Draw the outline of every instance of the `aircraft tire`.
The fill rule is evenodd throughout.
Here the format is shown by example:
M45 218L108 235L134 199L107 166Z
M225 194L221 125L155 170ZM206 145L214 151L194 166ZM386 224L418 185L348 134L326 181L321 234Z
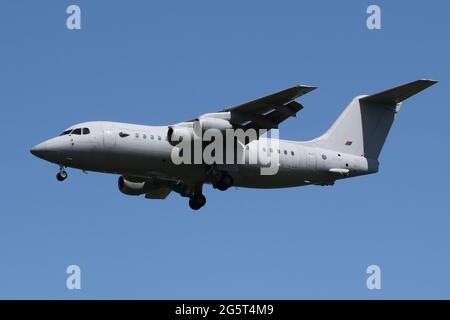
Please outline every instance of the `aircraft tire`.
M66 179L68 175L66 171L63 171L59 172L56 176L57 180L61 182L65 180Z

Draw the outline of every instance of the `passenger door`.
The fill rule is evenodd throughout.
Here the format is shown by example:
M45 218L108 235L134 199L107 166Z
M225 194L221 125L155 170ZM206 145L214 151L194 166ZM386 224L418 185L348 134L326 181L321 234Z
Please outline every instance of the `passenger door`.
M114 130L109 128L105 128L103 131L103 140L104 148L107 149L111 149L115 146L116 142L116 139Z
M306 166L307 170L315 171L316 169L316 156L315 152L311 151L307 151L306 158Z

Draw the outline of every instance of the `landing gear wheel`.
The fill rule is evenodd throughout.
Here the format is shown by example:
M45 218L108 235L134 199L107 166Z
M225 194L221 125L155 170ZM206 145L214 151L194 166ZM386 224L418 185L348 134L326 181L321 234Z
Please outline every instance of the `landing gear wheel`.
M200 195L196 195L194 196L195 202L197 202L202 208L206 203L206 197L202 194L198 194Z
M197 195L192 196L189 201L189 206L194 210L198 210L206 204L206 200L205 196L201 194L197 194Z
M189 200L189 205L191 209L195 210L199 210L201 207L192 199Z
M66 171L63 170L59 172L56 176L57 180L62 182L63 181L67 178L68 175Z

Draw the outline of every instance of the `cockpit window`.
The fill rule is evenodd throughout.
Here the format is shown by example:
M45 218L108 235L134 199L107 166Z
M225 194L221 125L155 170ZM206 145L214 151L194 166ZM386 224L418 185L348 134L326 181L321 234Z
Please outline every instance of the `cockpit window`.
M90 132L89 128L83 128L82 131L83 135L91 134L90 133Z
M81 135L81 128L76 128L78 129L74 129L72 133L73 134L77 135Z
M73 129L69 129L71 130L67 130L61 133L60 136L66 135L72 132Z

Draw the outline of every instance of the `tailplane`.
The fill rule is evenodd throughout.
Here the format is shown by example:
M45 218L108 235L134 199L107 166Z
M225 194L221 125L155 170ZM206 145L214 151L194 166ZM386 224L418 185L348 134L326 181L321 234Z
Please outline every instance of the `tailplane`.
M372 159L377 159L380 153L395 117L400 108L401 102L438 82L433 80L418 80L382 92L367 96L359 96L355 98L351 102L326 133L314 140L320 147L361 156Z

